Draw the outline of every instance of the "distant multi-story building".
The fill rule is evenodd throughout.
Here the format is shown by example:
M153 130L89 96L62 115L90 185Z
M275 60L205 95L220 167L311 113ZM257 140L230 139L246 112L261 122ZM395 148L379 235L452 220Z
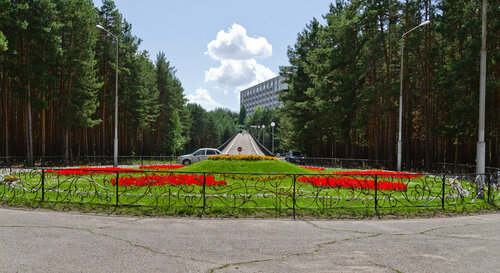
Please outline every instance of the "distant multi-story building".
M240 106L244 104L247 116L251 116L253 113L256 107L260 105L261 107L274 109L283 105L278 99L277 91L283 89L287 89L287 85L288 84L284 83L285 78L281 76L276 77L268 80L248 88L240 92Z

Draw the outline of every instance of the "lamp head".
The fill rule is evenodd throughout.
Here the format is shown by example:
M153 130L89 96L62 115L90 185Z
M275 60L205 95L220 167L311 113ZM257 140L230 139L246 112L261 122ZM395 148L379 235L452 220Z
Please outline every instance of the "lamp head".
M419 25L420 26L418 27L423 26L430 24L430 21L428 20L424 22L423 22Z

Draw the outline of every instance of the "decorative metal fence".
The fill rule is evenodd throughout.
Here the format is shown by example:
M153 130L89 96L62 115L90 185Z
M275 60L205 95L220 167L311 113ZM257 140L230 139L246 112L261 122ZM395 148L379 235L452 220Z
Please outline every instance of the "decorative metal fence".
M302 159L298 162L291 162L296 163L302 165L316 166L336 168L358 169L381 168L388 168L389 164L389 161L385 160L361 159L337 158L331 158L311 157L307 157Z
M113 165L114 156L83 156L66 158L62 156L35 156L33 159L34 165L38 167L50 167L73 166L89 165L90 166ZM176 162L178 157L176 156L157 156L153 155L145 156L129 156L118 156L119 165L142 165L146 162L150 163L155 162L160 162L164 164L169 163ZM27 166L27 158L24 156L10 156L8 157L0 157L0 167L20 167Z
M214 211L265 211L273 213L277 216L295 216L303 211L330 213L343 209L378 209L405 207L424 208L431 207L445 209L449 207L464 206L481 203L491 203L500 200L500 178L498 174L488 174L477 176L473 174L446 174L436 175L375 173L371 174L354 172L335 174L320 173L315 175L307 174L206 173L192 173L173 171L151 171L135 170L117 171L100 169L79 171L79 169L36 169L0 169L0 202L29 202L92 204L115 206L142 206L163 210L177 210L188 209L202 215Z

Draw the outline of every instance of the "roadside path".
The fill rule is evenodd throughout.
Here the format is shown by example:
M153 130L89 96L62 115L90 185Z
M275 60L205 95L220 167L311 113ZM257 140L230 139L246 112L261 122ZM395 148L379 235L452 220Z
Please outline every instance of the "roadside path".
M0 272L498 272L500 265L498 257L500 250L500 213L446 218L387 220L332 220L328 221L276 219L208 219L186 218L143 218L46 211L34 211L0 208Z

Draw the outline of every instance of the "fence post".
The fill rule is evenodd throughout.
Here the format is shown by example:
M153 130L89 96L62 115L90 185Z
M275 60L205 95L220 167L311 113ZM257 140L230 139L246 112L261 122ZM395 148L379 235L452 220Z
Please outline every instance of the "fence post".
M202 192L203 200L203 204L202 213L204 213L206 206L206 192L205 194L206 188L206 173L203 173L203 185Z
M45 171L46 170L42 169L41 180L41 184L42 196L42 200L41 200L43 203L44 199L44 189L45 175Z
M119 202L119 171L117 171L116 174L116 201L115 205L118 206Z
M491 190L491 176L493 175L489 174L488 173L487 181L488 189L487 198L487 202L490 203L491 201L490 202Z
M378 195L378 190L377 175L375 175L374 179L375 193L374 198L375 210L377 213L378 205L378 200L377 193ZM365 175L365 182L367 178Z
M274 191L275 195L275 218L278 218L278 183L276 182L274 186L275 188L275 193Z
M445 203L445 188L446 176L447 175L443 174L442 181L442 202L441 202L442 208L444 211Z
M293 194L292 198L293 204L292 203L293 207L293 219L296 220L296 176L294 173L293 178Z

